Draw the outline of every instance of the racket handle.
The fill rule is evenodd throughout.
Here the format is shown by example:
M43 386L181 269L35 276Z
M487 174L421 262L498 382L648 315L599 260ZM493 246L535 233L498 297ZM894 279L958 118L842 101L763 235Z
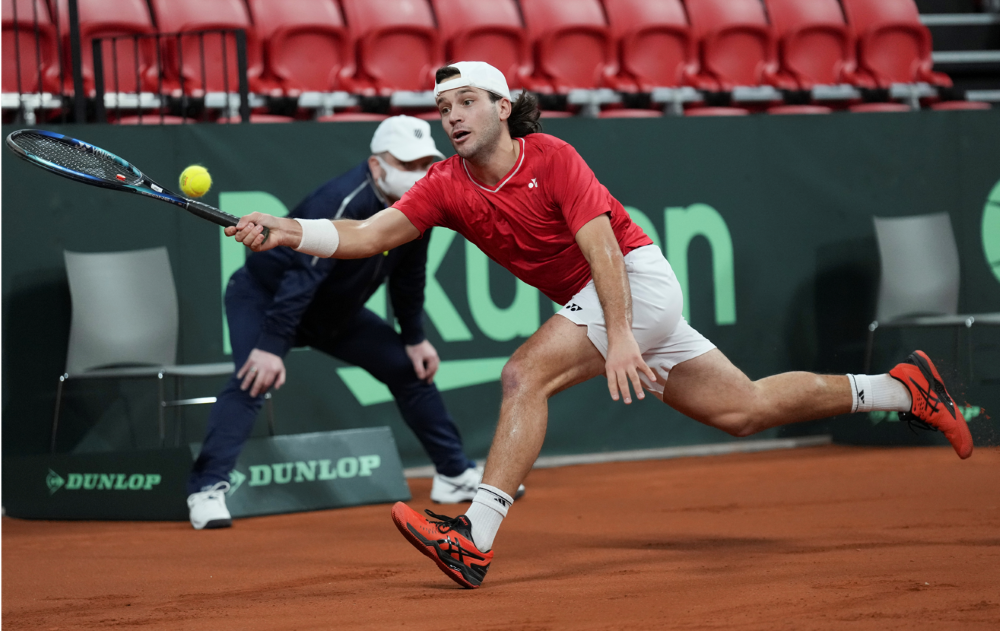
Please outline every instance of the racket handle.
M239 218L207 204L194 200L188 199L186 208L190 212L204 219L223 227L229 227L238 225ZM269 229L265 227L262 233L264 237L262 244L266 242L269 236Z

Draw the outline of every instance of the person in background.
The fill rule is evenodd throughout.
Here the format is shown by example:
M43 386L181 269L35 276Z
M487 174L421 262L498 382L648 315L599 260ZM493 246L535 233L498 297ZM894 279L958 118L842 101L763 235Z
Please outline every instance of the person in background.
M483 473L465 454L459 432L432 381L440 363L437 351L425 337L422 322L428 237L366 258L341 261L299 253L287 248L252 254L228 282L225 303L234 362L238 368L211 409L206 436L188 483L190 521L195 529L229 527L232 521L224 500L230 474L248 437L268 389L281 387L287 378L283 357L295 346L308 346L360 367L388 386L403 418L416 435L436 467L430 499L440 503L472 501ZM366 219L397 202L443 155L437 150L427 121L398 115L381 122L372 139L369 159L319 187L295 208L289 217L303 219ZM363 305L386 279L399 331Z

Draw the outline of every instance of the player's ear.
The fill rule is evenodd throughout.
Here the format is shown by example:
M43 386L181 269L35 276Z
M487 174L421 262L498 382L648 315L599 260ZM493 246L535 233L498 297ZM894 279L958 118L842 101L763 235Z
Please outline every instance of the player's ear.
M378 181L385 177L385 173L375 155L371 155L368 159L368 164L373 180Z
M499 120L503 122L508 120L511 114L512 110L512 106L511 101L503 97L498 103L498 108Z

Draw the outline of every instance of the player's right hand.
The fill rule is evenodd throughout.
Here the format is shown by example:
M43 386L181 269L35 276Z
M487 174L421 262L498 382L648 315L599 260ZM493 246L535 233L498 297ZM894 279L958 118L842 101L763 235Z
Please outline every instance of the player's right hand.
M246 391L249 387L251 396L256 397L264 393L271 387L278 389L285 383L286 371L281 357L272 353L255 348L251 352L247 360L237 373L237 378L243 379L241 390Z
M300 224L292 219L277 217L263 213L255 212L241 217L236 227L225 227L225 234L248 246L255 252L266 251L279 246L296 247L301 241L302 236ZM265 241L263 233L265 227L269 230L269 234Z

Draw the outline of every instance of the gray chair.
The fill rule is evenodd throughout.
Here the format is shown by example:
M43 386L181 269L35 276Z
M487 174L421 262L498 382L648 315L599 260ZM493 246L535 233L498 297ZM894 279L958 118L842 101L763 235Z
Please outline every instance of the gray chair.
M179 320L176 290L166 247L150 249L122 252L85 254L68 251L64 253L72 302L72 319L65 371L58 380L50 448L54 452L64 384L69 380L156 378L158 387L158 416L160 444L165 442L165 413L168 408L214 403L215 396L169 400L165 398L165 378L171 378L177 391L183 378L230 375L235 370L232 362L188 365L176 365ZM267 401L269 430L273 436L273 407L268 392Z
M881 277L877 302L876 319L869 325L865 359L865 374L870 371L875 332L879 327L956 327L956 361L957 365L958 336L963 326L967 330L970 380L972 376L972 329L974 325L1000 325L1000 313L978 314L959 314L958 307L960 275L958 250L948 213L939 213L919 216L887 218L873 217L881 263Z

